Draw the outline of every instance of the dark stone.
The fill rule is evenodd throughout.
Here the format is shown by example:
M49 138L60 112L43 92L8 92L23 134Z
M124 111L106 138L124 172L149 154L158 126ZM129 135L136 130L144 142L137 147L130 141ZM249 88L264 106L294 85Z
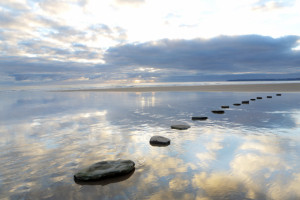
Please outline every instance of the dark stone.
M162 136L153 136L152 138L151 136L150 143L152 146L166 146L170 145L170 139L167 138Z
M228 107L230 106L221 106L221 108L226 109L230 108Z
M192 117L192 120L207 120L209 118L207 117Z
M283 94L276 94L276 96L281 96Z
M257 99L262 99L262 97L257 97Z
M236 103L232 105L236 106L240 106L242 104Z
M242 101L242 104L249 104L249 101Z
M130 173L123 175L118 176L116 177L100 179L100 180L83 181L79 180L74 177L75 184L76 183L80 185L100 185L104 186L109 184L121 182L126 180L130 178L134 173L135 169L133 169Z
M219 114L224 114L226 112L223 110L213 110L212 113Z
M250 99L251 101L255 101L257 99Z
M102 161L94 164L77 172L74 176L75 180L86 181L94 181L109 178L121 176L129 173L133 171L135 168L134 169L135 164L133 161L129 160L117 160L115 161Z
M267 98L272 98L272 96L267 96Z
M185 130L190 128L190 126L188 125L171 125L171 129Z

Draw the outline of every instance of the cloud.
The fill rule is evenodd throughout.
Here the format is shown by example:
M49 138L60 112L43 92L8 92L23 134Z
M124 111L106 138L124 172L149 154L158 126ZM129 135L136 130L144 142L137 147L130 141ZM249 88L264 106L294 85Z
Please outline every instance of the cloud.
M39 2L29 1L24 1L16 2L11 0L4 4L0 3L0 36L1 40L0 45L1 54L5 57L15 57L19 56L21 59L27 57L37 57L50 60L50 62L55 60L71 62L96 63L103 63L102 56L104 50L110 46L126 41L127 37L126 30L120 26L108 25L101 23L88 23L84 26L73 25L68 17L72 16L72 18L77 16L71 15L74 12L83 12L84 6L90 2L87 0L75 0L53 1L44 0ZM83 13L78 13L81 17ZM69 14L69 9L71 9Z
M284 8L291 7L294 5L295 1L293 0L260 0L253 6L253 10L266 11L268 11L280 9Z
M0 61L1 81L2 85L6 81L10 83L45 83L65 81L72 80L78 80L80 81L101 78L101 74L99 72L95 67L88 64L84 64L76 62L69 62L51 61L46 59L40 58L13 57L12 57L0 57ZM102 67L104 72L106 67L103 65Z
M118 26L114 27L109 27L108 25L104 24L95 24L91 26L90 25L89 30L95 35L99 35L99 34L104 37L120 42L125 42L127 38L126 30L123 28Z
M43 0L38 3L39 7L43 9L45 11L51 14L59 14L63 12L69 11L72 7L76 6L83 7L83 8L88 4L89 0Z
M117 42L122 42L126 40L126 31L120 27L112 27L102 24L93 26L86 30L79 29L42 17L34 17L29 14L23 14L19 16L13 16L12 13L6 12L0 13L0 18L4 23L1 24L0 35L2 41L0 44L0 48L3 54L7 56L31 56L47 58L51 60L72 61L101 63L103 49L108 45L114 44Z
M300 52L291 50L298 45L299 36L287 36L279 38L275 38L256 35L244 35L242 36L221 36L206 40L202 39L184 40L170 40L166 39L157 41L138 44L129 44L113 47L107 50L104 56L104 60L108 63L113 65L132 66L150 66L161 69L176 69L193 70L202 73L221 73L225 74L240 73L258 73L281 72L289 73L299 72Z
M116 0L117 3L122 5L123 4L139 5L140 4L145 3L145 0Z
M10 0L0 4L0 53L1 80L22 82L31 80L35 82L46 80L58 81L73 80L126 80L130 82L135 80L154 81L177 81L222 80L233 79L233 76L244 77L276 78L281 77L297 77L300 73L298 63L300 63L299 51L293 50L298 44L299 36L287 36L279 38L274 38L257 35L227 36L221 36L210 39L181 39L173 40L167 39L157 40L141 43L128 43L131 32L127 25L123 27L116 23L103 23L109 21L94 20L95 13L91 11L91 6L97 7L96 1L86 0L70 0L56 1L43 0L38 2L34 1L22 1ZM114 4L121 7L125 4L136 6L147 2L143 0L115 0L114 3L109 3L111 10ZM116 9L121 13L132 12L137 9L128 7L123 9ZM272 1L259 1L256 5L266 5ZM288 6L294 2L286 3L276 1L278 5ZM94 76L95 73L101 73L101 75ZM104 3L102 7L109 6ZM165 13L173 13L172 10ZM67 74L62 75L60 71ZM58 69L59 74L54 70ZM9 65L9 69L4 68Z
M61 13L59 12L64 12L70 9L70 5L66 2L65 1L61 1L53 0L55 1L49 0L42 0L44 1L40 1L39 4L40 8L41 8L45 11L49 13L56 14Z
M25 0L8 0L0 2L0 7L2 7L9 10L15 10L24 11L28 11L30 8Z
M0 37L4 39L0 46L2 53L0 60L1 77L5 80L13 79L18 82L30 81L64 81L69 80L92 81L125 81L130 82L136 80L151 82L155 81L199 81L239 79L272 78L299 78L300 74L299 68L300 58L300 52L292 49L298 45L299 36L289 36L278 38L274 38L256 35L232 36L222 36L210 39L174 40L162 40L143 43L118 45L107 50L98 47L92 43L97 34L112 40L122 40L118 31L125 32L122 28L108 26L104 24L99 24L89 27L89 34L77 29L50 22L56 25L53 31L45 32L44 38L32 38L28 36L23 39L7 32L0 32ZM47 20L41 19L41 23L47 23ZM101 63L104 59L105 64Z

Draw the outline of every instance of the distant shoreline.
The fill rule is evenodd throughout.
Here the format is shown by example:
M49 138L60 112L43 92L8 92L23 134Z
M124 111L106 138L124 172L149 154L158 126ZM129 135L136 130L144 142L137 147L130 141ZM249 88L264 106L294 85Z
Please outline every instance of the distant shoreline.
M269 84L236 84L232 85L228 84L216 85L208 85L186 86L161 86L139 87L135 87L113 88L109 88L87 89L62 90L55 90L61 92L170 92L174 91L179 92L195 91L204 92L300 92L300 83L271 83Z
M245 82L243 81L249 82L254 81L252 82L259 81L268 81L266 82L271 81L300 81L300 78L291 78L287 79L234 79L228 80L226 81L233 82Z

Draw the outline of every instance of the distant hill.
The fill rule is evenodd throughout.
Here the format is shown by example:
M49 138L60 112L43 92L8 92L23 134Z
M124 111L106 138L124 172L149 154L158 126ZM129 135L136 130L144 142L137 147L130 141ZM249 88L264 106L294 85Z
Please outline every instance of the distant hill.
M283 79L236 79L226 80L229 81L300 81L300 78L287 78Z

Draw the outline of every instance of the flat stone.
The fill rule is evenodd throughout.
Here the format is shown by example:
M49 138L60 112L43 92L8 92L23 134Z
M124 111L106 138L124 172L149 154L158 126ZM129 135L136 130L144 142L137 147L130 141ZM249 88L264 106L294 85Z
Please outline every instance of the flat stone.
M104 161L98 162L77 172L74 176L75 179L82 181L92 181L99 180L107 178L111 178L121 176L127 174L131 172L135 169L135 164L133 161L129 160L119 160L113 161L115 160L111 160L109 161Z
M190 126L188 125L171 125L171 129L185 130L190 128Z
M283 94L276 94L276 96L281 96Z
M207 117L192 117L192 120L207 120L209 118Z
M267 98L272 98L272 96L267 96Z
M170 139L167 138L162 136L152 136L150 139L150 144L154 146L166 146L170 145Z
M242 101L242 104L249 104L249 101Z
M255 101L257 99L250 99L251 101Z
M213 110L212 113L219 114L224 114L226 112L223 110Z
M236 106L240 106L242 104L236 103L232 105Z
M115 177L100 179L101 180L86 181L82 181L75 178L74 179L75 183L79 184L80 185L100 185L104 186L109 184L121 182L126 180L130 178L134 173L135 169L130 172L130 173L123 175Z
M226 109L230 108L228 107L230 106L221 106L221 108Z
M262 99L262 97L258 97L255 99Z

